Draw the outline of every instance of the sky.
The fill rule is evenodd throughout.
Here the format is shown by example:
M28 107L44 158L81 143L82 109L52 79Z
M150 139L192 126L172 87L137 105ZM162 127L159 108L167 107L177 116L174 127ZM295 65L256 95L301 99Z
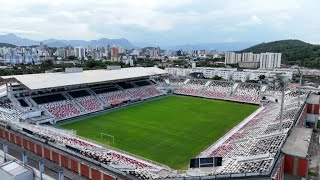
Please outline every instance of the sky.
M0 34L13 33L19 36L36 40L41 40L53 38L71 40L71 39L88 40L103 38L125 38L132 42L140 43L164 45L233 42L265 42L284 39L298 39L313 43L320 43L320 15L319 10L320 0L0 0L0 10L1 14L0 23Z

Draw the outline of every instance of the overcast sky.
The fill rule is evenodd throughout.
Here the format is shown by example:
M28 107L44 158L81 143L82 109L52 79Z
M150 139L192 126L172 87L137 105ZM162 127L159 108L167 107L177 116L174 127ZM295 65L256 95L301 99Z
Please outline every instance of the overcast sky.
M154 44L168 44L173 45L191 43L232 42L258 42L282 39L299 39L313 43L320 43L320 9L320 0L0 0L0 34L13 33L20 36L37 40L42 40L51 38L60 39L80 39L85 40L103 38L125 38L133 42L142 42Z

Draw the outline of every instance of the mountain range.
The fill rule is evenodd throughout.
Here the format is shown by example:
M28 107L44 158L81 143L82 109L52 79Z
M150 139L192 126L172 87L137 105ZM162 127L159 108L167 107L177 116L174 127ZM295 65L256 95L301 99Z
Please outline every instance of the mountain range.
M102 39L88 41L82 40L65 40L53 39L43 40L42 42L50 47L65 47L70 45L73 46L100 46L115 45L123 47L127 49L137 49L142 48L148 46L152 46L157 47L154 45L149 44L144 46L145 43L135 43L138 45L135 45L126 39L123 38L117 39L100 38ZM258 44L253 42L233 42L231 43L209 43L180 45L174 46L166 45L162 45L160 49L171 50L207 50L230 51L236 51L250 47L253 45ZM10 34L0 35L0 43L4 43L11 44L17 46L26 46L39 45L40 41L24 38L14 35L16 34L8 33Z
M116 45L127 48L128 49L136 48L136 46L135 46L126 39L123 38L119 39L114 39L100 38L102 39L86 41L84 40L63 40L53 39L43 40L42 42L50 47L63 47L71 45L72 46L99 46ZM15 34L9 33L10 34L0 35L0 43L6 43L18 46L26 46L39 45L41 41L37 41L16 36Z

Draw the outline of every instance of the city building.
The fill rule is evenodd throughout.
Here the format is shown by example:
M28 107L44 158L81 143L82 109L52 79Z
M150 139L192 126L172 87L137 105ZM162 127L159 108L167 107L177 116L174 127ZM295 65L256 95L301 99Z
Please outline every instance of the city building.
M226 52L225 55L225 64L237 64L242 68L252 68L271 69L277 69L281 67L281 53L275 53L269 52L258 54L254 54L251 52L239 54L237 54L234 52Z
M112 47L111 50L111 60L114 61L118 61L119 59L119 54L118 56L119 53L118 48L114 47Z
M275 77L277 73L278 74L282 74L286 76L291 80L292 80L293 74L293 70L289 69L281 69L269 70L265 69L265 70L258 69L254 70L246 69L239 71L238 72L236 68L217 68L201 67L198 67L194 68L165 68L166 71L171 74L175 76L189 76L190 73L195 72L202 73L205 78L212 78L216 76L220 77L224 80L228 80L245 82L249 80L259 81L261 75L264 75L266 80L271 77Z
M261 53L260 58L260 68L263 69L273 69L280 68L281 66L281 53L272 53L269 52L265 53Z
M74 50L75 54L74 55L79 59L86 57L85 50L83 47L79 46L77 47L75 47Z

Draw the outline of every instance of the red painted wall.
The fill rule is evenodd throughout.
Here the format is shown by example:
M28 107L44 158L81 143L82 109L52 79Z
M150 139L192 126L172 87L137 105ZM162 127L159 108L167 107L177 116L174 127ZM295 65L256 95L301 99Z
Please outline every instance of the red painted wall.
M101 180L100 171L99 171L95 169L91 169L91 172L92 178L90 179L95 180Z
M22 139L18 136L16 136L16 145L17 143L20 147L22 145L21 140Z
M61 159L61 165L64 167L69 168L68 165L69 160L66 156L62 155L60 155Z
M34 143L33 143L29 141L28 140L29 146L29 150L33 152L35 152L35 150Z
M314 105L314 114L319 114L319 104L315 104L317 105Z
M6 136L4 136L8 141L9 137L9 134L6 130L4 135Z
M24 148L27 149L28 149L28 141L26 139L22 139L23 145Z
M52 151L52 161L57 162L55 163L59 164L59 154L56 152Z
M75 172L79 173L78 170L78 162L74 160L70 159L71 165L71 170Z
M16 136L12 133L8 133L10 134L10 137L9 141L14 143L15 137Z
M103 179L104 180L113 180L113 177L109 176L111 175L104 174ZM120 178L118 178L118 180L122 179Z
M308 172L308 166L309 168L308 162L309 164L308 160L304 159L298 159L298 170L297 174L298 173L297 175L301 177L306 177Z
M307 104L307 113L312 113L312 106L314 105L310 104Z
M294 157L289 155L285 155L285 165L284 172L289 174L293 175L294 161Z
M36 144L36 150L38 155L43 156L42 150L42 146L38 144Z
M89 166L85 165L86 164L81 164L81 175L87 177L89 177Z
M50 150L46 148L44 148L44 156L45 158L50 160Z

